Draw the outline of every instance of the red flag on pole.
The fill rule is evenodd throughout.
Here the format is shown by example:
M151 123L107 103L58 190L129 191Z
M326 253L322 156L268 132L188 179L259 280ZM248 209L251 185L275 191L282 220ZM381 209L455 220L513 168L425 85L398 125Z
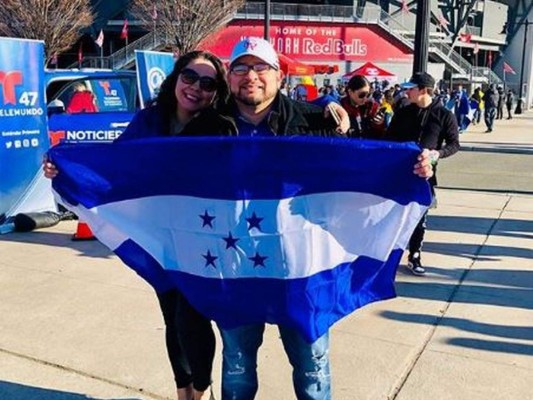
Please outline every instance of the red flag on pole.
M459 37L459 41L467 43L469 43L471 42L472 34L468 33L460 33Z
M503 62L503 71L506 73L516 74L516 73L512 67L508 64L505 62Z
M128 39L128 20L126 19L125 18L124 23L121 32L120 38L126 40Z

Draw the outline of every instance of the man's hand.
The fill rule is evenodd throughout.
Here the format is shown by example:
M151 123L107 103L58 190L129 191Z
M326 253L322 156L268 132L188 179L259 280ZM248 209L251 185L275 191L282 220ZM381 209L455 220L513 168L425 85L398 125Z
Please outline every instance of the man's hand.
M47 178L52 179L56 177L58 173L56 166L52 163L45 157L42 164L43 166L44 176Z
M413 172L421 178L428 179L432 177L434 173L430 158L430 152L428 149L424 149L419 155L417 159L419 161L415 164Z
M343 107L338 104L334 102L329 102L325 108L325 118L333 117L337 123L337 132L345 135L350 128L350 121L349 116L347 112Z

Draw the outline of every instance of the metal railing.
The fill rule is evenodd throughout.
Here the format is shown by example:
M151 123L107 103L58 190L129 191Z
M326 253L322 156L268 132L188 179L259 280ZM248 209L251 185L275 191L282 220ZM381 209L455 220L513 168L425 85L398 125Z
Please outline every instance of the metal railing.
M101 57L96 56L86 57L82 60L81 67L88 68L99 68L118 69L126 67L135 61L135 50L153 50L161 47L170 42L167 37L157 31L147 34L110 55L111 56ZM75 68L79 67L78 62L71 64L70 68Z
M276 20L307 21L322 21L326 22L346 20L354 21L354 6L311 5L280 3L271 3L270 14L272 19ZM239 9L235 17L247 19L263 19L265 14L265 3L246 3L243 7Z

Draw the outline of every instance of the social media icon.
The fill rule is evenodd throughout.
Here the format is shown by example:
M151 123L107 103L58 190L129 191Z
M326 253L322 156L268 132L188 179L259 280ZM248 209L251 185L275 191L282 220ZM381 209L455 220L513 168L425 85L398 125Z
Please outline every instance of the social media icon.
M15 140L14 143L14 147L17 148L21 148L21 144L22 145L20 140Z
M30 140L28 139L23 139L22 144L23 147L26 148L30 147Z
M10 141L9 141L5 143L6 148L9 149L12 147L13 143Z
M31 138L31 146L34 147L38 147L39 143L39 140L37 138L33 138L32 140Z

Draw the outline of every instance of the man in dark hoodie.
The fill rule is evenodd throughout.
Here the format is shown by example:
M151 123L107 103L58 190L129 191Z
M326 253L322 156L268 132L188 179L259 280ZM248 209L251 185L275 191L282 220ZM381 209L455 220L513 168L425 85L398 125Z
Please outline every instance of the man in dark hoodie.
M499 95L495 88L495 84L491 84L488 89L485 93L483 98L485 105L485 112L484 117L487 128L486 133L492 132L493 128L494 120L496 116L498 103L499 99Z
M503 119L503 113L505 94L503 87L499 86L498 85L497 91L499 96L497 106L497 115L496 119L500 119L499 120Z
M387 132L387 139L399 142L413 141L419 144L422 149L428 149L435 173L433 177L429 179L433 195L435 195L434 188L437 184L436 175L436 164L439 159L448 157L456 153L459 149L459 133L457 121L452 112L445 108L438 99L433 99L433 89L435 85L435 79L426 72L415 73L410 80L402 85L408 96L410 104L398 110L394 115ZM421 249L426 227L426 213L415 229L409 243L408 269L415 275L425 275L425 270L421 261Z

